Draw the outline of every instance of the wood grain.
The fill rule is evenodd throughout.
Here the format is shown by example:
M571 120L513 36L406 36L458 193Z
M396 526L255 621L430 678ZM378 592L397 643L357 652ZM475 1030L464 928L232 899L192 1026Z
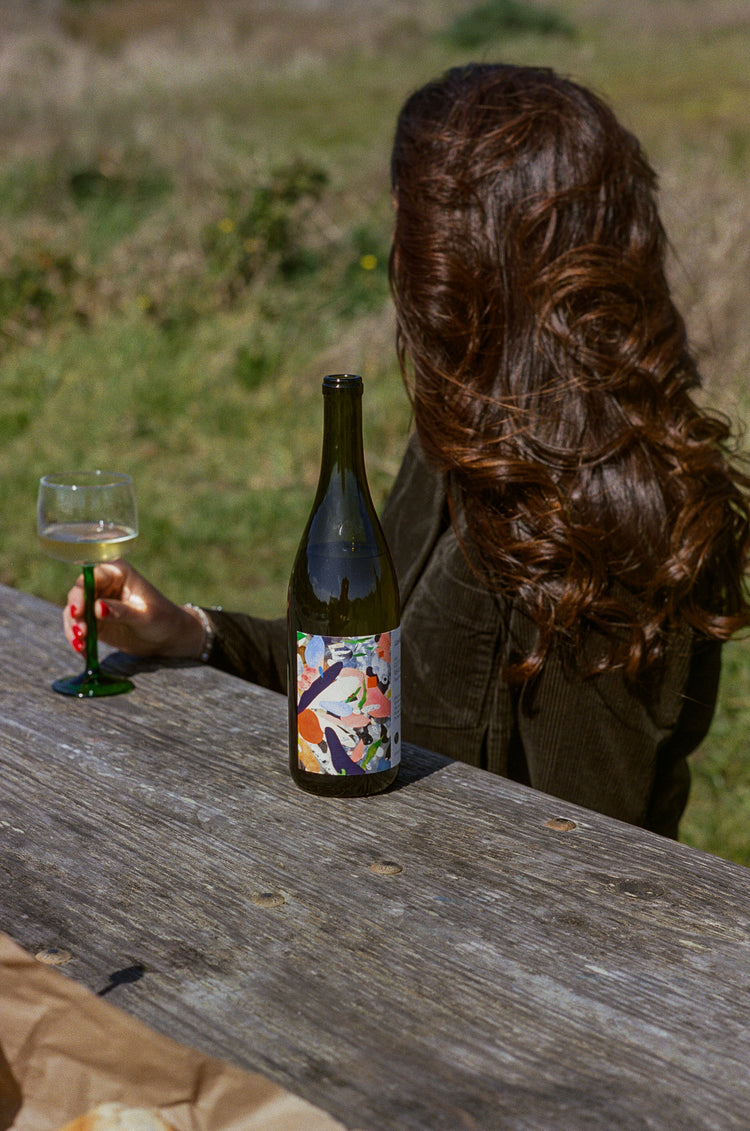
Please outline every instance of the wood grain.
M13 590L0 589L2 737L0 741L0 927L28 949L70 953L61 969L171 1037L269 1076L358 1129L631 1128L750 1128L750 890L748 870L558 801L453 761L408 747L397 787L387 795L348 801L310 797L296 790L286 770L285 702L279 697L205 667L141 665L116 657L114 665L135 670L136 690L128 696L94 702L63 699L49 689L50 680L79 664L62 639L57 609Z

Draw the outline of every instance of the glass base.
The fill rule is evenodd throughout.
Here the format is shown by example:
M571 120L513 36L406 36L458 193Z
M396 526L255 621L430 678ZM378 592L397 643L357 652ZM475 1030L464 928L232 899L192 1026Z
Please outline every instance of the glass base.
M101 697L120 694L128 692L134 688L133 682L126 678L99 671L100 672L84 672L77 676L60 679L53 682L52 686L55 691L64 695L82 698Z

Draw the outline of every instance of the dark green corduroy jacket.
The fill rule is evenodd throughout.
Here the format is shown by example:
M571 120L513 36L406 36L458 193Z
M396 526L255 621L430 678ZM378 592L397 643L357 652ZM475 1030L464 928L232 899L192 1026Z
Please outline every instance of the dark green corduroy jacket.
M508 599L483 587L470 567L448 520L446 482L427 467L416 440L412 440L381 518L399 576L402 611L402 728L404 740L513 779L552 795L674 838L690 788L687 758L707 732L715 707L721 657L718 643L694 644L689 630L675 635L664 668L636 693L619 670L583 678L559 648L548 656L540 677L520 688L509 688L500 674L511 655L530 650L535 628ZM287 681L286 629L284 619L267 620L209 608L217 633L211 657L213 665L269 688L285 693Z

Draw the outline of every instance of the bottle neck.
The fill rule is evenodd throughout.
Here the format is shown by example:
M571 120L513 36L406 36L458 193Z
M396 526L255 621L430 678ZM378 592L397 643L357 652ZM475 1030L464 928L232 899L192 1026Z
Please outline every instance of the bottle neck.
M323 382L324 413L320 484L321 488L336 478L345 478L348 472L362 485L366 482L364 465L362 419L362 382L359 377L348 375L327 376Z

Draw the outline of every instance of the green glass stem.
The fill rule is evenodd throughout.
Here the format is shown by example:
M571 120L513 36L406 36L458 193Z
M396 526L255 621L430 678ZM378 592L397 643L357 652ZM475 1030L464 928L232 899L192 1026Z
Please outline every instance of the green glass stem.
M93 565L83 565L85 608L85 618L87 631L86 640L86 676L95 678L100 675L100 667L98 659L98 643L97 624L95 612L95 606L96 592Z
M100 667L98 657L98 637L95 610L96 596L93 565L85 565L83 569L85 602L84 613L87 629L85 656L86 669L79 675L53 681L53 689L61 694L81 698L95 698L123 694L133 689L134 685L128 678L103 671Z

